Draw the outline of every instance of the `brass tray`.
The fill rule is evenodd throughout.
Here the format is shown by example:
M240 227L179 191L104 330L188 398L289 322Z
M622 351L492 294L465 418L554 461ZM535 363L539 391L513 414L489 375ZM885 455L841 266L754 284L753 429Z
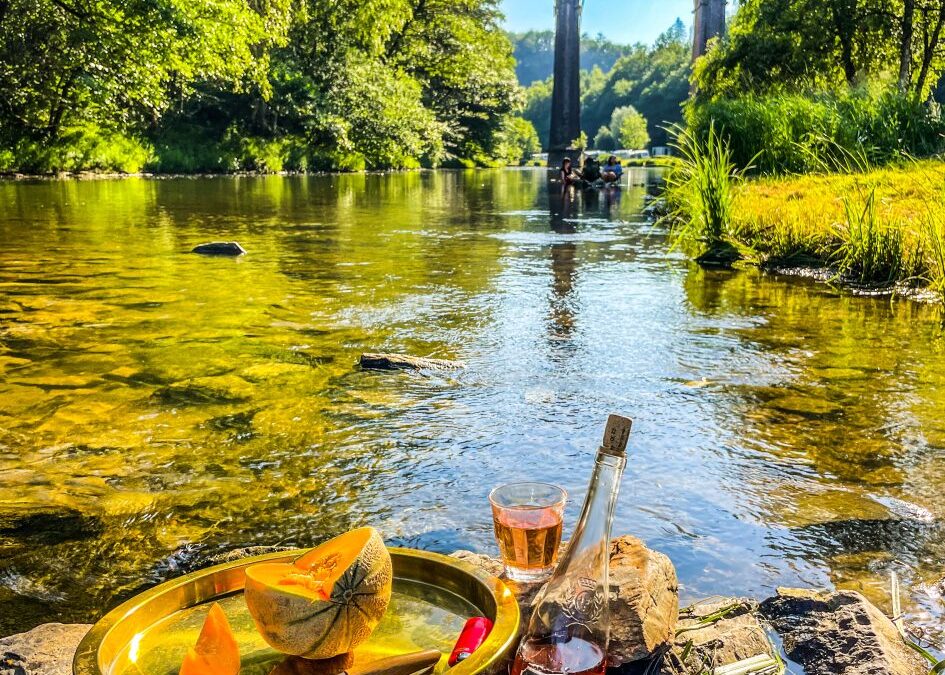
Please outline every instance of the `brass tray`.
M476 675L499 661L513 648L519 628L519 607L513 594L500 580L464 562L442 555L410 549L390 549L394 572L393 596L388 612L372 636L354 651L354 663L365 663L388 656L433 648L445 653L436 667L436 674ZM79 645L73 664L73 675L177 675L186 650L194 645L211 601L219 602L227 615L240 646L242 663L240 675L266 675L285 658L267 646L257 633L243 599L246 567L261 562L289 562L305 552L300 550L256 556L212 567L163 583L121 604L96 623ZM467 617L478 615L492 619L495 625L488 639L474 654L450 669L445 662Z

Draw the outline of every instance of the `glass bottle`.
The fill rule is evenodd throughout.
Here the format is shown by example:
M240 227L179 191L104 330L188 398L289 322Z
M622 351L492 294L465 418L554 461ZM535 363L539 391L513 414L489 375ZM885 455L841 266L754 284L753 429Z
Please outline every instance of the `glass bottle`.
M606 669L606 657L609 639L609 567L610 531L621 478L626 460L625 452L632 420L616 415L610 415L580 518L567 550L548 583L541 592L512 666L511 675L603 675Z

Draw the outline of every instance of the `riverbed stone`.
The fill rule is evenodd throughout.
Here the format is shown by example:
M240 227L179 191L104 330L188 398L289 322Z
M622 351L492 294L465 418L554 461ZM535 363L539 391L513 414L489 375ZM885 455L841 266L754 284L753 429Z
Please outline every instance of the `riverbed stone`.
M878 673L893 675L925 675L928 671L928 664L908 646L890 619L858 592L850 591L829 592L804 589L779 588L776 596L765 600L761 606L761 611L783 638L785 651L790 658L803 666L807 675L870 675Z
M652 657L667 647L672 641L675 631L678 613L678 583L675 569L668 557L645 546L641 540L631 536L621 536L612 540L610 566L611 600L611 638L609 654L610 665L616 666ZM524 627L533 608L534 601L542 587L541 584L516 584L505 579L502 563L492 557L466 551L457 551L453 555L505 580L518 597Z
M87 624L71 624L51 623L41 625L27 632L0 639L0 675L70 675L72 671L72 660L79 643L91 627Z
M790 394L768 401L767 406L779 411L797 415L811 419L818 419L835 415L843 409L839 403L822 398L797 394Z
M715 668L759 656L773 657L773 650L758 616L758 602L745 598L729 598L722 597L696 603L681 610L672 649L664 656L662 672L683 675L691 673L711 672Z
M234 375L214 376L189 378L158 389L151 396L162 403L174 405L190 405L232 403L247 401L252 395L254 391L253 385Z
M0 507L0 536L26 540L35 544L50 545L93 537L102 531L102 524L99 519L83 512L78 508L58 503L24 498L2 503Z

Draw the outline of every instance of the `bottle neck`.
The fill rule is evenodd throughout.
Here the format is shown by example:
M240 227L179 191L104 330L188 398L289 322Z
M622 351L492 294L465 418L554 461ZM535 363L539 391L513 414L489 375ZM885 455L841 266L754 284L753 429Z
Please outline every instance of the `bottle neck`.
M610 531L620 483L626 460L625 456L612 455L602 448L598 453L588 491L579 521L569 545L566 561L578 556L580 551L590 547L599 547L602 543L606 546L609 541Z

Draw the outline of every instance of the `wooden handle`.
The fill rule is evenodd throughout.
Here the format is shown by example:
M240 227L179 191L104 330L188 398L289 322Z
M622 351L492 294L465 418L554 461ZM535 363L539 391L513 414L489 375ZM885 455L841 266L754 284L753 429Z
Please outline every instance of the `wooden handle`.
M352 667L347 670L347 675L410 675L432 667L438 662L442 655L439 650L425 650L387 658Z

